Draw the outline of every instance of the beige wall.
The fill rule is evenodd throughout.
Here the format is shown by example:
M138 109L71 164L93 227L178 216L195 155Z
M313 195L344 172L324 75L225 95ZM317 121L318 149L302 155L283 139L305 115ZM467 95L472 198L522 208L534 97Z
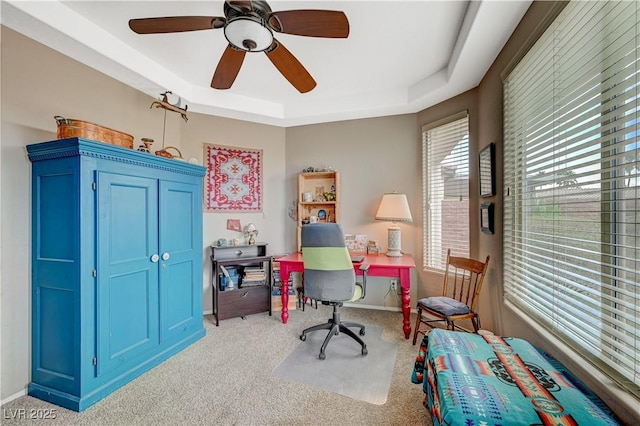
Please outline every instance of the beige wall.
M485 249L480 249L479 242L482 238L496 238L479 232L479 219L478 174L478 163L476 159L479 151L478 128L478 102L477 89L473 89L417 114L417 122L419 127L453 116L466 110L469 116L470 174L470 192L469 196L470 214L469 221L470 243L470 256L479 259L484 259L487 254L492 255ZM490 305L492 299L489 294L494 286L496 271L495 263L490 261L489 268L481 295L479 307L482 327L489 330L494 330L493 319L493 310ZM418 287L418 297L425 297L439 295L443 278L441 273L418 268L419 278L417 282ZM418 258L422 259L424 254L421 244L416 252ZM462 326L471 327L471 324L461 324ZM424 214L421 209L420 214Z
M204 312L212 313L211 265L208 259L210 245L220 238L239 238L244 242L244 238L241 234L226 229L227 219L240 219L243 226L250 222L255 224L259 232L257 240L268 242L268 253L281 253L287 249L289 243L285 237L286 199L283 184L285 173L284 165L285 139L285 132L282 128L222 118L192 114L187 125L183 126L182 139L184 144L186 140L188 145L182 151L185 158L194 157L203 160L203 144L214 144L263 150L263 211L259 213L203 213L203 227L205 254L203 269Z
M30 165L24 148L28 144L56 139L56 125L53 115L58 115L97 123L134 135L136 147L144 136L155 140L153 149L162 147L164 111L150 107L153 99L2 26L1 158L1 260L0 281L2 285L0 335L2 339L1 364L2 374L0 399L5 400L25 391L30 376L31 294L30 288L31 248ZM258 214L204 214L203 259L204 312L211 312L210 266L208 259L208 246L220 237L232 237L226 229L226 218L240 218L242 223L254 222L260 231L259 237L270 244L271 249L279 251L286 249L285 228L284 162L285 130L280 128L190 113L187 124L177 114L168 112L164 145L178 147L185 158L195 157L202 162L203 142L263 149L263 173L265 197L263 212Z
M383 252L387 249L387 230L389 223L376 221L374 217L383 192L406 192L413 218L413 223L401 223L403 252L415 254L420 243L417 234L420 222L421 198L421 170L419 134L414 114L404 115L293 127L286 130L286 190L288 203L297 199L297 174L307 167L321 168L330 166L341 173L341 222L346 233L365 234L370 239L378 240ZM363 305L397 309L400 305L398 297L389 293L389 279L372 277L367 280L367 297L358 304ZM287 240L294 245L296 240L296 222L288 220L286 229ZM413 301L417 295L417 286L413 285L411 295ZM414 270L412 282L417 282Z

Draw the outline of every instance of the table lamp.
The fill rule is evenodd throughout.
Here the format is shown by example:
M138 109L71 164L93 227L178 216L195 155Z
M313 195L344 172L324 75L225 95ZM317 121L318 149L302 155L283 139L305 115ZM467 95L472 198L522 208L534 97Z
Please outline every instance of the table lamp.
M375 217L376 220L381 220L393 222L388 229L388 250L386 255L392 257L398 257L402 256L401 247L401 232L400 227L395 223L402 221L411 222L412 218L407 199L405 193L385 193L382 198Z

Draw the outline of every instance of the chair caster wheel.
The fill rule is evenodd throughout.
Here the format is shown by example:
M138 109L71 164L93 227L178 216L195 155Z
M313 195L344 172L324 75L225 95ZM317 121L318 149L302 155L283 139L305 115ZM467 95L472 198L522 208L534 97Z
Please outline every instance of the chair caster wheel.
M366 356L368 353L368 351L366 347L363 347L362 350L362 352L361 352L363 356Z
M365 330L366 329L362 328L359 333L362 337L363 336L365 335Z
M319 355L319 359L321 360L325 360L326 358L326 354L323 352L322 351Z
M299 338L300 338L301 341L306 341L306 336L305 334L301 334Z

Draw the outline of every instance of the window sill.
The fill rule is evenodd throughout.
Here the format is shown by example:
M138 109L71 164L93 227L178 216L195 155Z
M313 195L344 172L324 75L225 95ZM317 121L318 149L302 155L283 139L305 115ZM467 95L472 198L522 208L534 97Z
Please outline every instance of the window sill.
M527 316L525 312L509 302L504 302L504 307L531 328L517 337L524 338L552 355L578 377L604 401L621 419L626 424L633 424L640 416L640 400L622 388L608 376L600 371L539 324Z

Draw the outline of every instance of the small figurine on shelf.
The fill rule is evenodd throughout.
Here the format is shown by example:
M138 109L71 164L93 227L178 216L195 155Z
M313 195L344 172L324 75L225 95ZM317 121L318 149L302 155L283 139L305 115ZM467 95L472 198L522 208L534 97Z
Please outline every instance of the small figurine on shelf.
M252 245L256 244L256 242L255 238L258 234L258 231L253 223L250 223L246 225L244 233L245 238L247 238L247 244Z

